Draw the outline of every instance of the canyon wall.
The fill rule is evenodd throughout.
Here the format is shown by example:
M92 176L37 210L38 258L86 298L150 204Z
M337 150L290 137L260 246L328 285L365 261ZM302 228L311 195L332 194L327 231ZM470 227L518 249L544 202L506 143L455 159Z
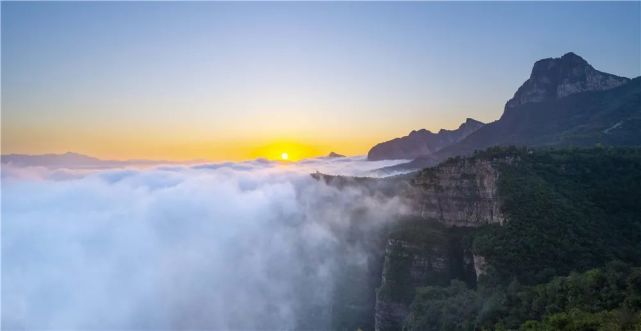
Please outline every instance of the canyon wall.
M473 286L476 280L472 256L464 247L462 241L467 229L449 228L438 223L426 224L425 220L408 220L396 231L391 233L386 246L380 286L376 293L375 322L375 330L400 330L407 315L417 287L432 285L448 285L451 279L460 279Z
M415 191L411 193L418 215L422 218L436 221L449 226L470 227L476 227L484 224L503 223L505 219L500 209L500 204L497 191L497 182L499 174L496 161L477 159L462 159L447 162L437 167L422 170L413 180Z
M483 257L472 254L471 249L463 244L464 236L475 228L485 224L503 224L505 221L497 191L500 163L511 162L509 159L489 160L481 158L451 160L433 168L424 169L411 179L411 189L406 193L415 213L413 220L400 222L399 230L390 234L385 251L381 281L381 285L377 291L375 313L375 331L400 330L409 311L417 287L434 285L445 286L453 279L461 280L474 287L479 275L483 273L485 266Z

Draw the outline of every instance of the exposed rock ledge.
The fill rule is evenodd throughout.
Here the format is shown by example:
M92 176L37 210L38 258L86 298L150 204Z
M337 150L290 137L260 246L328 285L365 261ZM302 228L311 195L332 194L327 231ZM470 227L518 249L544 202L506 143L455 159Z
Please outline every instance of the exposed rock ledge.
M481 276L485 274L486 274L487 264L485 257L478 255L473 255L473 263L477 280Z
M504 224L505 218L501 211L497 190L497 182L499 174L494 161L475 159L468 159L455 162L447 162L437 167L423 170L414 180L415 185L418 189L414 194L413 199L420 217L425 219L434 220L449 226L470 227L475 227L485 224Z

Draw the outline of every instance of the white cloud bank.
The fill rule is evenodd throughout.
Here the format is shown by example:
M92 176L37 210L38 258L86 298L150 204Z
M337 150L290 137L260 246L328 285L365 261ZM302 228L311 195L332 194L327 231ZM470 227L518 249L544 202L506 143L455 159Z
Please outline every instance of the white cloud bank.
M404 210L399 199L367 194L356 188L337 189L311 178L310 172L318 171L338 174L357 175L391 164L348 158L344 159L315 159L287 165L265 161L187 166L169 166L150 169L115 169L86 172L3 167L2 178L2 329L111 330L158 330L162 329L221 330L294 329L302 325L325 329L329 327L328 311L337 270L345 265L356 266L365 263L367 248L361 240L346 240L355 233L363 238Z

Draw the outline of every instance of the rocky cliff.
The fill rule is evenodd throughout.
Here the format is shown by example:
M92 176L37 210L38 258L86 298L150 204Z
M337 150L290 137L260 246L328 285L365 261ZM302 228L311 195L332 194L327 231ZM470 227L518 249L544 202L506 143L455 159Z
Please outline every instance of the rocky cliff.
M537 102L565 97L573 94L590 91L602 91L614 88L627 83L630 79L602 72L595 69L585 60L581 57L571 52L570 52L559 58L549 58L540 60L535 63L531 72L530 78L518 89L513 97L506 104L506 110L528 103Z
M410 305L414 298L415 288L431 285L447 285L451 279L461 279L473 285L475 281L474 267L472 256L463 246L462 239L466 230L449 228L440 223L432 223L426 226L427 220L405 220L401 227L390 235L385 250L384 263L381 280L381 285L376 294L375 318L375 330L400 330L409 312Z
M413 204L412 209L416 211L415 218L400 222L399 229L390 235L386 246L380 287L377 293L375 313L375 330L400 330L409 312L416 288L431 285L445 286L453 279L463 280L473 287L478 277L485 272L486 264L483 256L472 254L470 247L464 244L464 236L483 224L501 224L505 222L497 189L501 165L513 162L512 158L479 158L453 159L436 167L423 170L410 179L411 189L406 192L408 201Z
M506 220L500 210L497 188L501 165L512 161L508 158L472 158L468 159L453 159L438 166L413 174L380 179L331 176L316 173L311 176L327 184L342 188L356 186L365 192L383 197L393 197L399 199L410 211L414 211L391 223L386 233L381 234L380 246L372 245L367 269L369 276L353 271L341 283L341 290L337 291L333 322L336 329L345 329L368 326L364 321L371 318L375 330L400 330L410 310L416 288L431 285L445 286L453 279L462 280L471 286L475 285L478 276L485 268L482 256L475 256L463 238L480 225L493 223L501 224ZM362 300L375 292L375 304L371 308Z
M462 159L442 164L438 167L423 169L413 180L415 190L413 198L418 215L422 218L436 221L449 226L474 227L486 224L497 223L502 224L505 219L500 209L500 204L497 191L497 182L499 175L497 168L497 161L476 159Z

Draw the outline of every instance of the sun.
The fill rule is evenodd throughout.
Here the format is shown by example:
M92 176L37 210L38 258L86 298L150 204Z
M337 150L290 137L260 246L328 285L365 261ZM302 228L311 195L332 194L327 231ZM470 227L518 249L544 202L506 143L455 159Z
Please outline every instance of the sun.
M288 153L284 152L281 154L281 159L284 160L288 160Z

